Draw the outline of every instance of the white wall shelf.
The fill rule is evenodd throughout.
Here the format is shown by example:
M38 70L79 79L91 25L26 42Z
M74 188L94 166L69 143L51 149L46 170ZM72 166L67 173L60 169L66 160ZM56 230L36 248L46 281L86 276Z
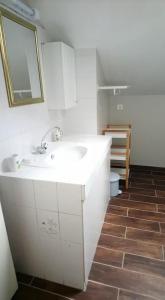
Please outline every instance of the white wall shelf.
M130 87L126 85L124 86L125 85L121 86L116 85L114 86L100 86L99 85L98 90L114 90L127 89Z

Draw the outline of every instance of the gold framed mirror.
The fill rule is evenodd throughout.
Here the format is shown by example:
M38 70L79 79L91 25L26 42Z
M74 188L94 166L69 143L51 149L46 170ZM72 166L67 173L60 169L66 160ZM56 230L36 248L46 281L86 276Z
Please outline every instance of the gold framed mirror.
M37 28L30 23L10 12L0 7L0 46L2 61L7 92L9 105L10 107L30 104L43 102L44 100L40 65L38 43L37 36Z

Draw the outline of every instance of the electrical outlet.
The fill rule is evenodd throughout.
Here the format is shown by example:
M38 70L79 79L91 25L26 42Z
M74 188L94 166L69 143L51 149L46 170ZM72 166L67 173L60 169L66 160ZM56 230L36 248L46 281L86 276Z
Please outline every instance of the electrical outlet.
M123 110L123 104L117 104L117 110Z

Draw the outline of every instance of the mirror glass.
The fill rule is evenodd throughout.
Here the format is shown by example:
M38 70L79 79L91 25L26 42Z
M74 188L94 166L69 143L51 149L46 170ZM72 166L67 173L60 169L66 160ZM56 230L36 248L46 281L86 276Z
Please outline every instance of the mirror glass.
M43 101L42 87L38 53L36 31L36 27L17 17L12 18L12 14L2 12L2 22L1 22L3 37L3 44L4 50L3 55L4 64L7 69L7 85L9 100L9 105L12 106L27 104L30 104Z

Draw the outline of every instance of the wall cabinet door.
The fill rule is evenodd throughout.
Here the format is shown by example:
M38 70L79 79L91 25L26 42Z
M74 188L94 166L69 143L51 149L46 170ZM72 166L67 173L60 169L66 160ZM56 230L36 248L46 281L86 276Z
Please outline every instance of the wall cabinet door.
M58 110L63 109L67 109L75 106L77 100L76 93L76 82L75 59L75 54L74 49L65 44L61 42L48 42L43 47L43 60L44 66L45 88L45 92L49 110L50 109L56 109Z

